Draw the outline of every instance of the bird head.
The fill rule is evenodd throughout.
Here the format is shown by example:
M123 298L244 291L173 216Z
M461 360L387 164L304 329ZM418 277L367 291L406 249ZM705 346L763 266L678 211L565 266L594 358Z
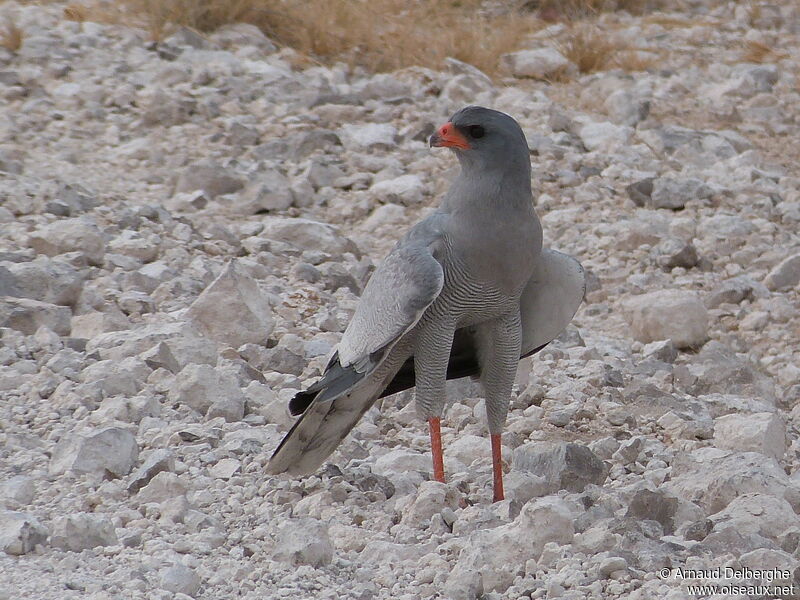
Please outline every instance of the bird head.
M525 136L517 121L505 113L479 106L468 106L457 112L430 137L430 147L447 147L454 151L462 165L476 166L484 170L495 169L519 168L519 165L527 165L528 171L530 167L529 151Z

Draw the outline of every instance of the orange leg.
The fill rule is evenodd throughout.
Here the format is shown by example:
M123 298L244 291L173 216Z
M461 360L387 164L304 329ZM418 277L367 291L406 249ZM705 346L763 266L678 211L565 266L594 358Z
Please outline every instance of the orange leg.
M443 459L443 453L440 426L440 418L435 417L428 419L431 442L431 446L433 462L433 471L434 479L445 484L445 479Z
M490 434L491 441L493 464L493 488L494 492L493 497L493 502L497 502L504 499L502 464L501 445L501 434Z

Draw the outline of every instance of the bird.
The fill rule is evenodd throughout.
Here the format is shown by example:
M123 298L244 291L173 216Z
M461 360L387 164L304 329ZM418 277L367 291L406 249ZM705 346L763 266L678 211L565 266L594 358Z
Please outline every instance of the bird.
M289 412L298 418L278 446L265 467L270 474L308 475L320 467L378 398L414 387L417 413L427 420L431 446L433 479L445 483L441 421L446 402L446 380L469 376L479 379L484 393L492 458L493 503L504 499L501 435L506 420L519 360L539 351L567 328L585 295L585 270L574 257L543 247L543 230L534 208L529 147L519 123L508 114L482 106L468 106L459 110L429 138L430 146L451 149L461 166L438 208L407 231L372 274L353 315L319 380L290 399Z

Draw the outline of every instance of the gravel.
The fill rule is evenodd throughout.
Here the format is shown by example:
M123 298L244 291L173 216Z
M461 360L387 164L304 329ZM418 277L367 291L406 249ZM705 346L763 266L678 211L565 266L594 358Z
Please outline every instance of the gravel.
M510 76L494 79L451 57L439 71L417 68L372 75L345 65L302 64L251 26L231 25L205 37L183 28L153 46L142 29L63 19L64 3L1 3L0 16L24 31L21 49L0 52L0 598L176 600L226 598L414 599L673 598L686 596L685 580L658 576L659 569L780 568L792 575L798 564L800 351L797 347L800 201L798 171L797 7L790 3L744 5L701 0L689 12L660 15L603 14L604 27L637 44L658 66L628 74L616 69L583 75L554 45L564 26L552 25L503 60ZM408 392L384 400L367 414L326 465L304 480L264 475L267 459L291 424L287 399L322 372L372 270L405 229L432 210L456 166L448 152L431 152L425 137L466 102L490 105L518 117L531 146L536 202L548 245L580 258L590 277L586 300L568 330L534 357L521 362L505 434L507 500L491 505L491 456L478 386L454 381L442 427L448 484L432 483L427 431ZM742 40L778 49L756 65L742 55Z

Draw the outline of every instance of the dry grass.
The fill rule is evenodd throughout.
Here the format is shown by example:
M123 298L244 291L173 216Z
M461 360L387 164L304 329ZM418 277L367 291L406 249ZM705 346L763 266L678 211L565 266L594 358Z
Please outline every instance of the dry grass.
M490 74L496 74L500 55L520 48L524 35L541 28L541 21L532 15L519 13L489 14L481 9L481 0L125 0L110 3L99 0L91 0L94 4L70 5L67 18L119 23L145 28L152 41L160 41L180 25L204 32L210 32L227 23L246 22L258 26L274 41L325 63L341 60L376 71L387 71L413 65L441 68L443 59L450 56L474 65Z
M578 19L604 12L625 11L635 15L641 15L648 11L669 6L669 0L527 0L522 3L528 10L537 10L543 19L550 21L566 21Z
M747 41L743 44L742 60L753 63L769 63L778 61L788 57L789 55L785 53L778 52L769 45L758 41L753 40Z
M652 67L655 61L650 52L641 52L606 29L601 28L592 22L580 22L572 25L556 44L560 52L578 67L579 71L584 74L616 68L629 72L641 71Z
M580 24L573 27L569 33L567 38L558 44L560 52L577 66L581 73L590 73L608 68L619 50L618 44L614 43L607 33L590 24Z
M12 52L16 52L21 48L24 37L23 31L13 22L8 22L0 32L0 46Z

